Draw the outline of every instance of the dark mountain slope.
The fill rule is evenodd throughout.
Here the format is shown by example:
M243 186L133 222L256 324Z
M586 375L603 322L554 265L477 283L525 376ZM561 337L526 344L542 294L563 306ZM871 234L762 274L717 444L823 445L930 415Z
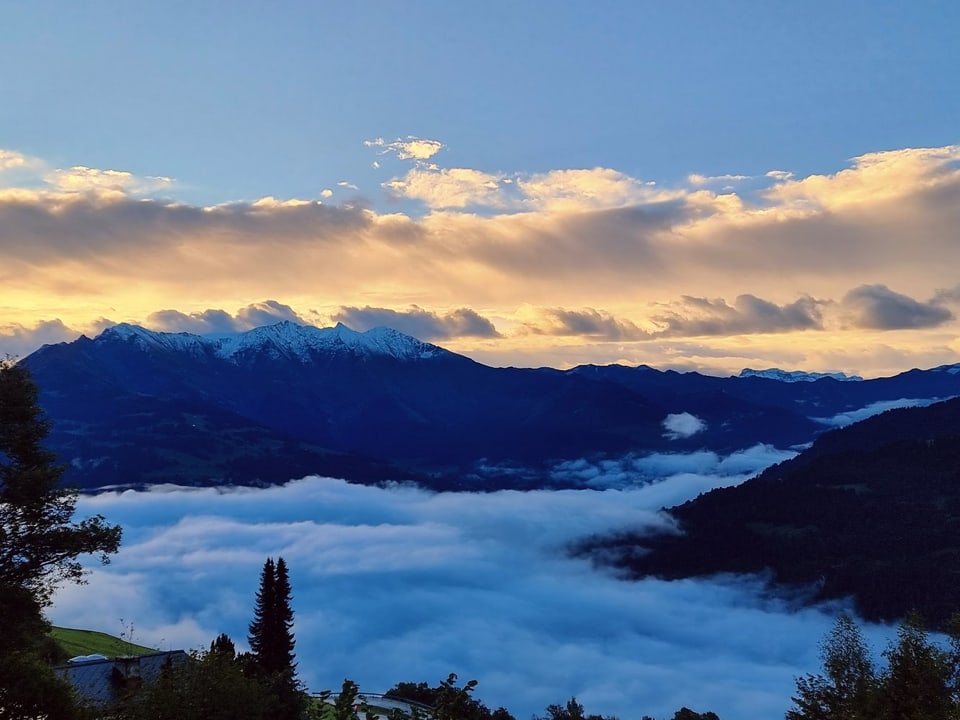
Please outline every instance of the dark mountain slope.
M860 612L869 619L893 620L916 608L937 624L960 608L960 398L926 407L894 410L820 437L809 450L791 460L772 467L738 487L715 490L669 511L679 522L683 534L650 537L626 536L590 540L580 549L611 561L635 576L652 575L677 578L726 572L749 573L769 571L776 583L809 587L812 600L853 596Z
M238 334L210 337L155 332L124 324L109 329L96 338L43 347L25 360L41 389L40 402L53 422L52 449L72 465L66 480L83 487L122 483L183 482L274 482L285 473L317 472L365 482L391 474L396 479L416 477L435 487L531 487L550 482L550 468L557 462L576 458L701 450L728 453L760 443L786 447L810 442L825 426L809 418L811 406L822 416L852 410L879 400L960 393L960 377L942 370L916 374L912 380L784 382L761 377L723 378L614 366L571 370L492 368L384 327L359 334L342 325L326 329L282 323ZM663 425L668 415L695 414L694 433L668 433Z

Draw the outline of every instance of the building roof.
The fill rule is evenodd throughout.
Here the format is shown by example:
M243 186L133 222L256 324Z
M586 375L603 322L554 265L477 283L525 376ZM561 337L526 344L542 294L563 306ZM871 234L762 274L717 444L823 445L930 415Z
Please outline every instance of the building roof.
M84 700L98 704L109 704L120 698L125 692L156 681L164 669L176 666L186 662L188 655L182 650L158 652L139 656L121 656L111 659L76 659L68 664L56 666L54 670L59 676L69 681Z

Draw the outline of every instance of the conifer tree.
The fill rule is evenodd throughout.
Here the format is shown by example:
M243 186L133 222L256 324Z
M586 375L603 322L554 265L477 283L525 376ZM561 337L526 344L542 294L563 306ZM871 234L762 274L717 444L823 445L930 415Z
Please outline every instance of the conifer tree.
M292 594L287 566L283 558L279 556L275 568L275 582L276 632L275 661L277 670L287 670L294 671L296 667L295 656L295 641L293 630Z
M250 624L248 640L255 670L271 687L278 701L277 718L294 718L298 716L302 707L302 691L296 676L296 666L294 659L293 611L291 605L291 590L287 566L282 557L275 562L269 557L265 562L261 575L260 587L257 593L253 620Z
M276 579L276 571L274 562L272 558L267 558L261 573L260 586L256 595L253 621L249 625L248 642L258 668L267 675L272 669L274 653L273 647L276 635L275 589Z

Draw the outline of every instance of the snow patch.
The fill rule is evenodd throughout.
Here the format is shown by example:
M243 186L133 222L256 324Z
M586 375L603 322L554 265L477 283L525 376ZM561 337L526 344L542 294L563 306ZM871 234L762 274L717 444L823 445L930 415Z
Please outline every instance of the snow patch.
M141 348L193 353L208 352L222 359L236 360L247 353L264 353L273 358L297 359L302 362L310 362L316 353L347 353L357 356L384 356L410 361L427 359L449 354L446 350L389 328L379 327L360 333L339 322L334 328L318 328L285 321L243 332L200 336L187 333L168 333L151 331L139 326L123 323L105 330L96 341L118 340L134 344Z
M776 368L771 368L763 370L756 370L749 368L744 368L737 377L743 378L748 377L759 377L786 382L814 382L821 379L827 378L846 382L863 380L862 376L850 375L841 372L829 373L823 373L799 371L787 371Z

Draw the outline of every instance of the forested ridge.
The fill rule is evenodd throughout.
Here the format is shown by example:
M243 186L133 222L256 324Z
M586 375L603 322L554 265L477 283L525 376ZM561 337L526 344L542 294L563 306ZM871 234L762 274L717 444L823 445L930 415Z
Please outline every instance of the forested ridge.
M960 459L960 402L959 398L927 407L895 410L822 436L805 452L736 487L715 490L667 511L678 521L680 533L649 536L637 532L587 540L576 550L614 563L635 577L651 575L676 578L722 573L769 573L775 583L806 591L811 600L853 597L859 613L871 620L898 620L917 610L931 623L941 625L960 605Z

